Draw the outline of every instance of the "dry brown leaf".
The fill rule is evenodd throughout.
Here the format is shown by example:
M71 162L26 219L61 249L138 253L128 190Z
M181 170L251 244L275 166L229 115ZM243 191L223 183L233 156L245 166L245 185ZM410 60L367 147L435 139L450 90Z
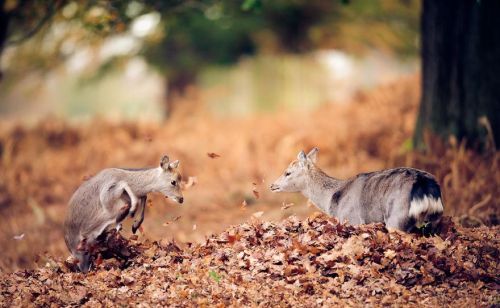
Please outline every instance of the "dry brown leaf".
M293 203L285 203L283 200L281 209L284 210L288 209L289 208L295 204Z
M25 236L25 235L23 232L22 234L13 236L13 239L16 240L22 240Z
M197 177L191 176L189 176L187 181L183 184L183 189L188 189L194 186L198 183L198 181Z
M98 254L98 258L94 261L96 263L94 264L98 266L101 265L103 263L103 259L101 254Z
M256 218L260 218L264 213L263 211L258 211L260 212L256 212L251 215Z
M86 175L82 176L82 181L86 181L90 179L91 177L92 179L92 175Z
M385 251L384 254L385 257L391 260L395 258L397 254L396 253L394 250L390 249L389 249Z
M252 191L254 195L256 198L257 199L259 199L260 195L258 191L254 188Z
M166 221L162 224L164 227L169 225L174 222L178 221L181 217L182 216L178 216L174 217L171 221Z
M219 156L221 155L211 152L207 153L207 155L208 157L213 159L221 157Z

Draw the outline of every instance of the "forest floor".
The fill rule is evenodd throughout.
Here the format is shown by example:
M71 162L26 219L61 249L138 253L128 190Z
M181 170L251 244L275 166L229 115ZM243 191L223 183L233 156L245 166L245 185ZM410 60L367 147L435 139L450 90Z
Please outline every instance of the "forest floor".
M478 155L452 139L444 143L427 136L425 152L414 152L410 145L420 94L418 77L411 77L357 96L350 103L325 105L314 111L292 111L235 118L210 115L203 106L203 99L194 95L180 105L177 111L166 123L117 123L101 120L76 125L52 118L31 126L14 123L0 123L0 215L1 279L0 302L13 300L64 303L90 303L111 301L116 304L150 298L145 302L206 304L219 303L264 304L270 301L319 305L328 300L341 303L382 305L386 300L390 303L457 304L498 304L498 219L500 215L500 152L490 148ZM320 149L318 166L332 176L346 178L359 173L397 166L413 166L435 174L442 188L445 204L445 215L452 216L456 224L444 237L423 238L412 235L389 234L379 226L341 227L326 218L312 215L317 210L298 194L272 194L267 188L301 149L308 150L314 146ZM98 270L86 276L69 271L62 261L69 255L63 241L62 226L67 200L82 181L105 167L134 167L155 166L165 152L173 159L180 159L185 187L185 203L180 206L155 194L150 194L145 221L138 240L130 242L137 253L124 264L114 264L114 259L104 260ZM130 222L126 222L123 235L130 238ZM304 237L317 241L304 248ZM229 235L227 242L217 239Z
M456 227L448 217L439 236L427 237L386 230L382 224L368 225L356 227L340 224L334 219L321 215L313 215L305 220L291 217L279 223L262 222L256 219L230 228L219 234L209 237L204 243L181 248L171 241L144 241L135 235L130 242L113 233L108 236L107 245L121 258L96 259L97 268L85 275L74 271L73 263L49 259L45 266L35 270L26 270L0 276L0 302L7 306L83 305L92 307L168 305L173 306L260 306L264 307L287 306L373 306L402 305L466 307L493 306L500 303L499 252L500 246L499 227L469 229Z

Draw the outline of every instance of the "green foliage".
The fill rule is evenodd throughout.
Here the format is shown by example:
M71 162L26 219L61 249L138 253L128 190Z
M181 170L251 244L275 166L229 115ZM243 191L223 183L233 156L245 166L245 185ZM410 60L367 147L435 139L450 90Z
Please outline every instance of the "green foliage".
M215 282L219 283L221 279L221 278L218 273L213 270L210 270L209 273L209 277L213 279Z
M146 49L144 54L152 64L164 71L172 73L180 70L194 73L208 64L224 65L234 63L241 55L254 53L256 48L251 39L251 32L257 28L258 20L248 18L248 15L234 16L239 13L231 14L224 13L220 4L215 4L204 10L184 10L174 15L168 16L164 22L165 38L157 44L153 44Z
M245 11L248 11L253 9L257 9L261 7L262 3L260 0L244 0L241 6L241 9Z
M137 0L133 1L117 0L106 2L92 0L70 1L66 0L52 1L13 1L10 6L8 41L20 41L38 30L43 36L47 31L45 25L61 23L75 41L86 41L94 45L106 37L126 32L136 17L149 12L158 12L161 17L161 32L143 46L142 53L149 63L171 79L177 79L185 83L193 82L200 71L211 65L229 65L235 63L241 56L259 53L301 53L320 48L338 48L360 53L373 47L408 56L417 55L418 20L420 7L418 0L386 0L382 1L362 0L357 1L291 0L199 0L192 1L172 0ZM39 63L60 63L65 56L60 50L66 40L61 38L53 43L53 50L45 51L31 49L32 57ZM39 44L47 44L42 38Z

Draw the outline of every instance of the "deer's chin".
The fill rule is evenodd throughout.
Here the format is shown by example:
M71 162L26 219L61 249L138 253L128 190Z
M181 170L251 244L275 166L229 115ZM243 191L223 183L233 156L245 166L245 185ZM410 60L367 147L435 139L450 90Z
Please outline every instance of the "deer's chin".
M184 200L184 198L182 197L170 196L170 197L166 195L163 196L167 199L170 198L174 201L180 204L181 205L183 204Z

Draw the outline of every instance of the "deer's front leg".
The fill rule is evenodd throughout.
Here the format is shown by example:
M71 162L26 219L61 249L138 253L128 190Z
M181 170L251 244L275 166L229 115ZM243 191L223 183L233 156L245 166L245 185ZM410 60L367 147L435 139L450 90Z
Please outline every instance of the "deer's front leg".
M145 214L146 202L147 198L148 197L144 196L139 199L139 205L140 215L138 219L134 221L133 225L132 226L132 233L133 231L134 235L141 225L144 219Z

